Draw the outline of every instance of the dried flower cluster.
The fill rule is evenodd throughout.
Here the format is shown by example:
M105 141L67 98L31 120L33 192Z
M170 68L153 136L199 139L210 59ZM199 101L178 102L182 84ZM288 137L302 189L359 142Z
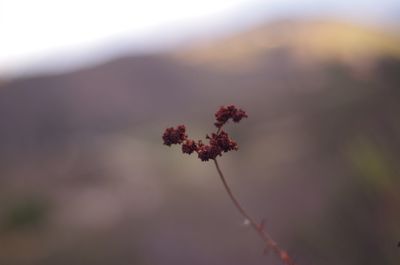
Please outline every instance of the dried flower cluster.
M242 118L246 118L248 117L246 113L241 109L237 109L234 105L231 105L227 106L222 106L215 114L216 122L214 123L217 128L221 128L229 119L231 119L235 122L239 122Z
M221 128L230 118L235 122L239 122L242 118L247 118L247 114L241 109L236 108L233 104L228 106L222 106L215 114L216 121L214 124L218 129L217 133L212 133L211 136L207 135L206 138L210 142L207 144L203 144L201 140L196 141L188 138L186 132L186 128L184 125L180 125L175 128L171 127L166 129L162 137L165 145L170 146L173 144L182 144L182 152L190 155L195 151L198 155L199 159L203 161L207 161L215 159L217 156L221 156L223 152L227 152L233 150L238 150L237 143L231 139L227 133Z
M186 138L187 140L186 129L184 125L180 125L175 129L172 127L166 129L163 135L164 144L170 146L173 144L181 144Z

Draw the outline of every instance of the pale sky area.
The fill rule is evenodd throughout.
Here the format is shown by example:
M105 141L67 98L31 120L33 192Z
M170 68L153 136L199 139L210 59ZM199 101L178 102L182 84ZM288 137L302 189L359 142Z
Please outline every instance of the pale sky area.
M101 61L130 52L148 52L172 47L194 37L217 34L265 21L294 16L341 16L352 19L387 23L398 22L400 5L398 0L355 0L349 1L273 0L204 0L198 1L180 0L35 0L0 0L0 76L11 76L39 72L68 70L74 67Z

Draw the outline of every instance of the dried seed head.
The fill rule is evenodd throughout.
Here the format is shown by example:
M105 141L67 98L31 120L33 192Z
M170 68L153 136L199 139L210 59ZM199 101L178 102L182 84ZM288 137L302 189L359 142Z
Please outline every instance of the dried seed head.
M211 160L216 158L218 155L221 156L221 148L220 150L217 146L207 145L202 145L204 146L200 146L197 151L198 155L199 158L203 161L207 161L211 159Z
M214 124L217 128L221 128L229 119L231 119L235 122L239 122L242 118L247 118L247 114L241 109L236 108L233 104L228 106L222 106L215 114L216 121Z
M182 145L182 152L190 155L191 154L195 151L199 150L198 149L197 145L194 140L188 139L184 141Z
M234 122L239 122L242 120L240 119L246 118L248 117L246 113L246 112L241 109L238 109L233 113L232 118Z
M184 125L180 125L175 128L171 127L166 129L162 137L165 145L170 146L173 144L181 144L187 137L186 133L186 129Z
M219 134L217 134L213 133L211 137L207 136L208 139L210 139L210 145L215 146L222 150L223 152L227 152L233 150L237 150L238 148L237 143L231 139L230 139L228 134L225 131L221 130Z

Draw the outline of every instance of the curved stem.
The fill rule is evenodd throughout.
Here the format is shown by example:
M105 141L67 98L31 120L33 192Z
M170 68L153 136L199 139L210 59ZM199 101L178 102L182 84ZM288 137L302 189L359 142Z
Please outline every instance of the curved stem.
M237 209L245 219L249 221L251 226L258 234L262 239L266 245L266 250L270 249L278 256L285 265L295 265L295 264L292 258L290 258L286 251L281 249L277 244L265 230L263 222L258 223L251 217L241 205L234 195L225 178L220 168L216 158L215 157L214 162L217 170L224 187L230 198Z

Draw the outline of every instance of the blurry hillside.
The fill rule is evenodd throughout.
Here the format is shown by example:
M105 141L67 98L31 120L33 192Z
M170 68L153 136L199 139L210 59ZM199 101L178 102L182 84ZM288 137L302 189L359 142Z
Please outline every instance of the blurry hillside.
M162 146L160 135L165 127L185 123L189 126L189 134L201 138L212 129L213 114L219 105L233 103L247 110L249 117L243 124L228 127L239 142L240 151L225 157L221 163L239 196L254 213L267 218L271 233L297 257L299 264L399 264L399 251L394 247L400 238L400 195L398 191L400 167L400 34L346 23L285 21L266 25L223 39L199 43L171 53L121 58L96 67L59 75L34 77L0 82L0 198L3 206L0 215L0 244L8 247L0 249L0 264L128 264L263 264L277 261L272 257L263 257L256 236L242 227L238 216L222 190L212 166L180 154L178 150Z
M251 62L256 64L260 56L266 56L279 50L286 49L290 54L303 62L311 60L315 63L321 63L321 60L332 60L341 61L344 63L350 63L358 60L358 65L367 59L374 60L378 59L383 56L392 56L398 58L400 57L400 48L398 44L400 40L400 36L399 32L386 32L379 28L368 27L347 22L331 21L306 21L286 20L264 25L240 34L235 35L219 41L206 41L183 53L183 58L192 62L214 64L220 63L221 65L226 67L234 65L247 65ZM181 51L178 55L182 55Z

